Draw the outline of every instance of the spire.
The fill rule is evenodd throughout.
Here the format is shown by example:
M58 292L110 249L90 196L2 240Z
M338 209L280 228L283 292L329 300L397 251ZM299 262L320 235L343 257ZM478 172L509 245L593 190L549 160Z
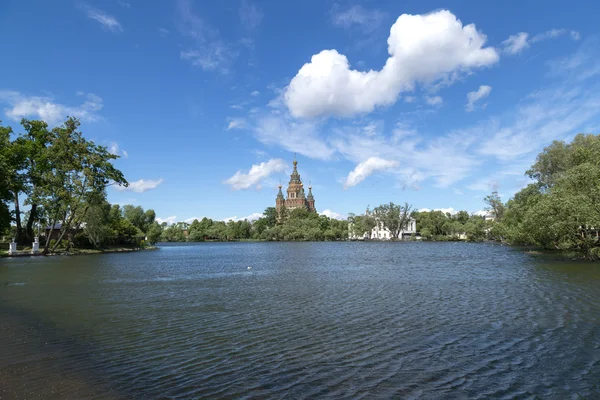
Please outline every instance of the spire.
M289 184L290 183L291 184L295 183L296 184L300 184L301 182L300 176L297 170L297 165L296 154L295 152L293 164L294 165L294 169L291 175Z
M277 200L284 200L284 197L282 191L282 185L280 185L282 184L278 185L278 189Z
M309 190L307 198L309 200L314 200L314 198L312 192L312 184L311 186L309 181Z

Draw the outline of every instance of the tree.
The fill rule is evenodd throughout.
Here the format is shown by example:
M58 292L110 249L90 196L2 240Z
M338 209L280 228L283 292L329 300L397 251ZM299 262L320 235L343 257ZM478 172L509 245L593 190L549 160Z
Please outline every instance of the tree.
M148 229L147 234L147 238L148 242L152 245L159 241L162 233L162 229L160 225L156 222L153 222Z
M399 236L401 231L406 228L410 219L411 211L412 207L406 202L404 206L395 204L391 202L388 204L380 205L374 209L374 213L376 220L382 223L383 227L389 230L392 238L396 240Z
M110 227L110 213L111 207L108 202L98 202L90 206L84 218L85 226L84 231L90 242L95 248L99 249L103 248L112 235L112 231Z
M486 210L491 211L494 217L497 221L501 221L503 217L505 209L505 206L500 197L497 191L493 191L492 194L485 197L484 201L487 205Z
M13 130L9 127L4 127L0 124L0 234L10 227L11 216L8 205L8 202L11 197L10 194L10 178L9 171L11 170L10 163L10 157L9 153L10 149L10 136Z
M600 225L600 135L587 135L579 134L569 143L555 141L538 155L535 164L527 171L527 175L535 181L519 192L507 203L503 219L500 224L494 224L491 233L503 238L510 243L533 245L543 248L575 251L589 259L600 259L600 240L598 236Z
M264 219L265 217L265 222L267 227L272 227L276 225L277 223L277 211L275 207L268 207L264 210L263 217Z
M69 118L62 126L52 129L50 143L46 155L49 167L43 171L43 185L36 196L46 211L51 228L44 247L44 253L48 253L50 244L50 238L57 222L61 222L59 237L52 249L53 252L59 245L64 236L82 221L91 204L100 199L105 199L105 188L111 184L128 185L122 173L112 165L112 161L119 157L110 153L106 147L97 145L83 138L82 133L77 131L80 124L78 120L73 118Z

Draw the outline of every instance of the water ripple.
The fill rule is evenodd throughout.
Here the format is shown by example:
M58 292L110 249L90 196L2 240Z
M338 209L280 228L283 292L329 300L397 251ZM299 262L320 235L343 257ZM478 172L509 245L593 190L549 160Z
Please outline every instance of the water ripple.
M49 259L0 264L0 314L0 398L210 398L286 399L343 398L475 398L600 398L600 274L595 265L559 263L530 257L510 248L484 244L430 243L238 243L164 247L158 252Z

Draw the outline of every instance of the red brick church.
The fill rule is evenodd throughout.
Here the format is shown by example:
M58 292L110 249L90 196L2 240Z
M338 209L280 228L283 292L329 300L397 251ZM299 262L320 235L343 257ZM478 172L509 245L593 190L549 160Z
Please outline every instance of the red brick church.
M283 210L284 209L290 210L298 208L304 208L312 212L316 212L315 201L312 192L312 188L310 185L309 188L308 195L305 195L304 187L297 169L297 162L295 159L293 163L294 167L287 190L287 200L282 193L282 186L279 184L279 191L276 198L276 208L279 216Z

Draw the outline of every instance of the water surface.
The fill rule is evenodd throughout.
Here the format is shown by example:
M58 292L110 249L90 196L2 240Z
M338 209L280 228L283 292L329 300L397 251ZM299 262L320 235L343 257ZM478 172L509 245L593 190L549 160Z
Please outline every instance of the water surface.
M193 245L163 245L159 251L83 256L0 260L0 398L264 398L499 398L543 398L547 399L600 398L600 265L587 263L571 264L530 256L514 249L488 244L434 243L208 243Z

